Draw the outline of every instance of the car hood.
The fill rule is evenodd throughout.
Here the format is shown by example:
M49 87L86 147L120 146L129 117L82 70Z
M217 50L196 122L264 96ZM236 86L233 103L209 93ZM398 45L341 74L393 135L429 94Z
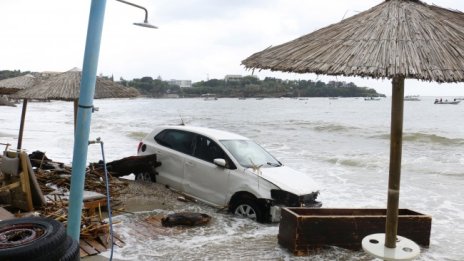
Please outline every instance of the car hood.
M320 189L317 183L306 174L297 171L288 167L284 166L280 166L281 167L260 168L260 176L265 179L277 186L281 189L295 194L299 196L312 193Z

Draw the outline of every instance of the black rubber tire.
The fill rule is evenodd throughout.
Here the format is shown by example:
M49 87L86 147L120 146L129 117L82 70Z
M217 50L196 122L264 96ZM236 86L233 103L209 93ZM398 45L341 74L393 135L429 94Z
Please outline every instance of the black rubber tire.
M22 260L40 261L57 260L62 256L66 248L66 232L63 224L53 219L38 217L33 217L29 218L23 218L0 221L0 238L5 238L0 243L0 260L9 260L13 261ZM28 233L34 230L35 235ZM22 234L19 236L15 235Z
M66 250L64 254L59 260L60 261L79 261L80 259L80 247L78 241L75 240L68 236L66 240Z
M235 215L241 216L247 218L249 218L258 222L263 223L264 219L263 210L259 203L254 199L248 198L241 198L243 199L238 199L233 205L231 208L231 212Z
M156 182L156 178L154 174L150 172L141 172L143 173L138 173L135 175L135 179L136 181L149 182Z

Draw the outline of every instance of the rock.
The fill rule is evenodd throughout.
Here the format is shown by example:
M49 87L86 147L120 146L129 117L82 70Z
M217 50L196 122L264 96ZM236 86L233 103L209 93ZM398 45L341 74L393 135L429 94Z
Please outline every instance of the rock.
M179 226L177 225L192 226L204 225L206 224L211 220L211 216L207 215L208 214L198 213L184 212L182 213L177 213L171 214L161 219L161 224L166 227Z

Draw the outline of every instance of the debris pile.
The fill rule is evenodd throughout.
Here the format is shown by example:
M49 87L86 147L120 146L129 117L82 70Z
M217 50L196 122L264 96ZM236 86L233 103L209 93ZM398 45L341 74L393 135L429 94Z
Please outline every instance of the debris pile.
M29 157L36 178L46 200L46 204L36 210L39 215L52 218L61 222L66 225L68 218L68 202L72 171L71 167L59 162L56 162L46 157L44 153L39 151L34 151ZM84 198L84 209L81 219L81 238L97 239L108 234L109 228L102 214L102 208L106 206L106 196L105 174L102 166L92 164L86 169L84 189L86 191L92 192L92 196L88 198ZM117 199L122 192L128 185L126 181L113 177L109 172L108 174L110 193L111 203L114 210L122 205Z

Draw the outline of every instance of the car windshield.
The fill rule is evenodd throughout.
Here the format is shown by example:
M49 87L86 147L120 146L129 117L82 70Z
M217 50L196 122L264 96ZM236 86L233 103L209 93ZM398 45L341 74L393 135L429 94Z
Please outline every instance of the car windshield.
M276 167L281 166L281 163L277 160L262 147L251 140L221 140L221 142L238 162L242 166L248 168L255 166L256 167Z

